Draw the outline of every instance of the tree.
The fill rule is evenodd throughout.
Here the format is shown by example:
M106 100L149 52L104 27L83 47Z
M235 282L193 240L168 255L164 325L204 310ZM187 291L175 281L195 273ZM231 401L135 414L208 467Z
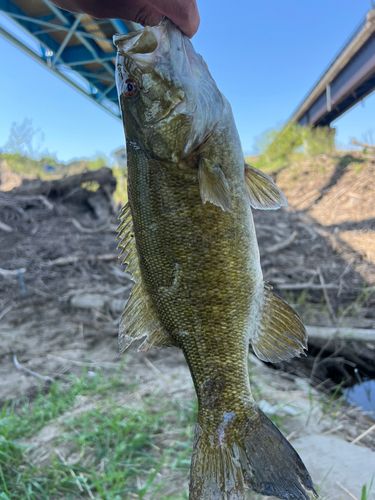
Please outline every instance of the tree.
M9 138L3 147L3 151L34 160L39 160L42 158L48 158L53 156L46 148L43 152L41 148L45 138L45 136L41 129L34 129L32 119L25 117L22 123L13 122L11 126Z

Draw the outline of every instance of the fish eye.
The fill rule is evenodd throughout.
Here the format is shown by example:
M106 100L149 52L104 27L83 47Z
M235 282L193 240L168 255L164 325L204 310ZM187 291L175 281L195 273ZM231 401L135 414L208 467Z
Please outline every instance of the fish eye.
M137 90L137 86L136 82L130 79L127 79L125 83L123 95L126 97L131 97L135 94Z

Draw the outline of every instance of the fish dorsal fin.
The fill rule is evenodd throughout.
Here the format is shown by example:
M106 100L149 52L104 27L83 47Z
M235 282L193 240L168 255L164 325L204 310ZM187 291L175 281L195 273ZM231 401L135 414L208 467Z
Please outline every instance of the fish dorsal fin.
M146 351L154 347L160 348L174 345L178 346L169 335L160 322L158 318L150 298L144 286L140 271L138 257L133 229L133 224L129 202L121 209L119 217L121 221L117 229L118 233L117 238L121 240L117 248L123 248L119 256L126 255L122 263L128 265L127 270L131 275L132 279L135 283L130 296L127 302L120 322L119 335L119 350L120 354L124 352L134 340L142 339L145 335L146 338L139 348L140 351Z
M231 197L229 185L222 170L219 165L214 165L204 158L202 156L199 160L198 175L201 198L204 204L208 201L219 207L224 211L231 212Z
M275 183L271 177L259 170L245 163L245 170L244 174L245 178L245 185L250 204L254 209L277 209L283 206L287 206L288 204L284 195Z
M269 285L265 284L264 291L264 296L263 309L260 323L251 340L252 346L255 353L261 360L274 363L289 359L296 356L300 357L307 348L307 336L305 328L296 312L282 299L272 292Z

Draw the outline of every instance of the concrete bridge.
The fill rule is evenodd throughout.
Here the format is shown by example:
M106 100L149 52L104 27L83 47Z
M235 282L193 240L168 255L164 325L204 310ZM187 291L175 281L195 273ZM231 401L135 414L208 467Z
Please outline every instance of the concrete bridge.
M372 8L367 14L339 52L330 65L317 82L290 119L289 123L296 122L304 126L310 125L314 126L327 126L352 107L375 90L375 0L373 0Z

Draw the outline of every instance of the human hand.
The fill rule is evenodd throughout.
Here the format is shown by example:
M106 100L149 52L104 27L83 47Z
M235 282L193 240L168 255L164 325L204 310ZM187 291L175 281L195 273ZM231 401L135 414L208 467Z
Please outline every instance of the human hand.
M54 4L63 9L74 12L86 13L97 18L114 18L127 20L139 23L144 26L148 25L153 26L158 24L164 16L170 18L190 39L197 32L200 21L196 0L108 0L103 2L102 0L51 0Z

